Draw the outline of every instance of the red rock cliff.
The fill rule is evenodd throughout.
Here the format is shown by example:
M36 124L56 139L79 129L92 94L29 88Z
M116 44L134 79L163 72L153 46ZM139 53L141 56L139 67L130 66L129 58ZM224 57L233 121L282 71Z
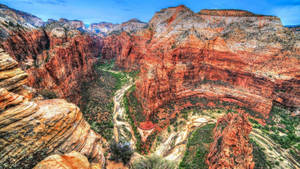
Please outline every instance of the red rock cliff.
M68 153L72 151L77 151L86 156L92 161L104 164L104 160L102 145L103 138L92 130L89 125L84 119L82 114L77 106L62 99L42 100L38 98L32 99L31 93L24 84L27 82L27 74L19 68L17 62L0 48L0 129L1 133L0 142L0 168L33 168L29 167L51 153Z
M145 113L149 116L171 101L192 97L205 98L211 100L231 103L255 112L253 116L266 119L274 101L288 106L299 107L300 103L300 64L299 60L300 50L299 42L294 33L283 27L279 18L271 16L249 15L242 12L228 11L224 14L197 14L182 6L160 10L150 21L148 28L132 36L123 33L117 37L109 37L105 40L112 42L118 41L117 45L110 48L110 52L117 56L117 64L127 70L140 69L140 77L136 84L136 95L144 107ZM116 39L127 39L122 41Z
M48 24L45 28L33 29L21 28L10 32L10 36L1 40L2 42L1 46L14 58L19 61L21 67L28 72L28 76L29 85L39 90L46 89L53 90L59 97L67 98L71 101L77 103L80 99L79 94L80 86L83 81L91 80L93 72L92 67L100 53L101 47L102 46L99 38L86 34L80 32L80 31L71 29L69 30L63 27L60 22L55 22Z
M210 169L221 169L225 168L240 169L240 168L247 169L254 169L254 163L252 160L252 147L249 141L249 135L252 129L251 125L246 116L239 114L228 113L228 114L219 119L214 130L214 142L210 146L210 151L207 157L207 163Z

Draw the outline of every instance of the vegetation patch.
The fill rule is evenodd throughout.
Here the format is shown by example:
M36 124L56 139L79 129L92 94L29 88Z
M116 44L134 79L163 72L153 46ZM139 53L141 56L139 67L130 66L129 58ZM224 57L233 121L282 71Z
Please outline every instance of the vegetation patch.
M143 110L141 105L135 96L134 91L135 93L135 86L132 86L127 92L124 97L123 99L123 103L126 113L128 119L131 125L135 135L136 139L136 151L142 154L147 154L149 149L150 149L152 144L156 137L157 133L157 132L152 133L147 139L146 142L142 142L141 140L141 136L137 129L137 125L139 125L139 123L145 121L146 119L144 115L143 114Z
M274 105L270 113L270 117L267 121L267 124L264 126L261 125L256 121L252 119L250 120L253 124L253 127L259 129L265 134L267 135L284 149L293 148L297 149L299 144L300 144L300 137L296 135L296 128L300 123L300 118L298 117L293 117L291 116L289 111L282 108L278 106Z
M291 116L291 111L277 105L273 105L272 109L270 113L269 119L266 120L266 125L263 126L253 119L249 119L253 127L262 132L262 134L268 137L274 141L278 146L275 147L280 147L287 150L284 150L289 153L296 161L300 160L299 152L300 138L297 134L297 129L300 123L300 118L296 116ZM273 161L275 160L267 161L265 159L263 153L261 149L259 150L258 146L252 139L253 151L254 159L257 166L254 168L273 168L277 165L280 165L280 161Z
M114 142L113 141L110 145L109 152L110 152L110 156L109 160L111 160L117 162L121 162L125 165L127 165L128 164L130 160L132 155L133 155L133 151L130 147L130 145L129 143L125 143L119 142L120 143Z
M135 92L135 86L131 87L128 91L125 96L127 100L127 103L130 109L130 114L135 118L136 122L142 122L146 120L144 115L143 114L143 109L141 104L137 99L134 92Z
M137 71L133 71L128 73L115 71L115 63L114 59L109 60L101 59L94 65L95 76L94 80L89 82L83 83L81 87L81 96L80 107L83 112L85 118L91 126L92 129L104 137L106 140L111 141L113 137L113 130L114 126L113 121L113 106L114 108L113 99L114 95L116 91L129 82L129 77L136 78L139 72Z
M144 152L144 149L142 147L141 136L137 129L137 127L135 123L135 119L134 121L135 116L133 114L131 110L130 112L129 106L130 102L128 96L129 95L135 90L135 86L132 86L127 92L126 94L125 92L125 95L123 99L123 105L125 109L126 114L132 128L133 129L136 140L136 151L140 153Z
M252 144L253 150L252 155L253 153L253 161L255 162L255 166L254 169L269 169L273 168L270 166L272 166L267 160L267 158L261 147L252 139L250 139L250 144Z
M114 129L113 120L113 108L114 106L113 101L114 93L119 89L125 84L129 82L126 73L113 71L114 67L114 60L102 60L97 62L94 66L95 76L94 80L89 82L83 83L81 87L81 95L82 97L80 103L80 107L83 112L85 118L91 126L92 129L104 137L108 141L112 140L113 134L113 127ZM131 73L133 75L137 74Z
M204 126L195 130L191 135L188 140L188 142L186 146L186 151L182 160L179 165L179 169L192 169L199 168L203 169L208 168L207 164L205 163L206 157L209 151L209 146L213 141L213 130L215 126L215 124L208 124Z
M46 89L41 89L43 90L39 91L39 95L40 94L46 99L53 99L58 98L57 94L53 91Z

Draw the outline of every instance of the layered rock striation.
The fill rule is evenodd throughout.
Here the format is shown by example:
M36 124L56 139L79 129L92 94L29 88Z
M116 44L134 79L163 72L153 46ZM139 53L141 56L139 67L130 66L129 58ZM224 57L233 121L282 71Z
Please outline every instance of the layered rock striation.
M18 29L18 27L22 26L26 28L34 28L42 26L44 24L42 20L39 18L33 15L17 10L8 7L8 6L1 4L0 5L0 37L5 37L9 36L9 32L13 29Z
M156 113L158 109L171 102L193 97L203 98L213 101L232 104L242 107L252 112L252 116L263 119L267 118L274 101L290 107L300 107L300 79L299 71L300 41L293 32L282 26L280 19L276 17L257 15L246 11L226 10L206 10L196 13L183 6L164 9L156 13L149 23L149 28L130 36L123 33L119 36L106 38L108 44L116 44L110 48L111 52L104 52L104 56L116 55L116 62L118 66L128 70L140 70L140 77L136 84L136 95L145 110L144 114L148 117ZM126 39L125 42L119 39Z
M129 20L120 24L114 24L106 22L94 23L91 24L87 30L90 32L91 32L103 37L114 34L120 34L121 32L134 33L139 31L142 30L148 26L148 24L137 19L133 19Z
M209 154L208 154L206 162L210 169L228 168L237 169L241 168L248 169L253 169L255 164L253 161L252 150L252 146L249 142L249 135L252 129L250 122L245 114L240 114L228 113L219 119L214 130L214 142L210 146Z
M90 164L87 158L79 153L77 152L73 152L63 155L53 155L48 157L42 161L36 166L35 165L34 169L54 169L52 168L59 169L79 169L77 168L84 169L101 169L101 166L94 164Z
M18 68L18 63L1 50L0 55L0 116L0 163L2 168L31 168L34 163L52 153L67 153L75 150L87 156L90 160L103 163L104 159L102 152L102 138L92 130L87 122L83 118L82 114L77 106L64 100L60 99L44 100L36 98L32 100L32 95L23 95L25 88L27 74Z
M10 36L0 37L0 46L14 58L19 62L20 67L28 73L28 81L30 86L40 90L54 91L58 97L66 98L76 104L80 100L79 91L82 82L91 80L93 75L93 66L101 52L102 44L100 38L89 34L82 31L84 24L80 21L70 21L65 19L61 19L58 21L50 21L42 27L26 27L26 24L21 22L24 17L16 15L19 17L14 18L19 25L12 24L6 33ZM11 9L10 11L11 15L18 12ZM7 19L0 14L0 19L6 20ZM3 27L5 23L0 23Z

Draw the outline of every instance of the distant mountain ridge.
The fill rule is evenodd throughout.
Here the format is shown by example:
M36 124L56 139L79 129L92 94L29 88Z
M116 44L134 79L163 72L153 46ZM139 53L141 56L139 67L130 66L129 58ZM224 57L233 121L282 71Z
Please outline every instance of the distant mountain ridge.
M113 33L124 31L129 32L134 32L147 26L147 23L141 21L135 18L129 20L120 24L115 24L108 22L91 23L88 27L82 20L72 20L61 18L59 20L49 19L45 22L38 17L31 14L10 8L6 5L0 4L0 35L4 36L8 36L8 32L16 26L21 24L25 28L36 28L46 26L54 22L56 22L61 25L69 29L76 29L85 32L93 33L99 35L103 36L107 36L108 34Z

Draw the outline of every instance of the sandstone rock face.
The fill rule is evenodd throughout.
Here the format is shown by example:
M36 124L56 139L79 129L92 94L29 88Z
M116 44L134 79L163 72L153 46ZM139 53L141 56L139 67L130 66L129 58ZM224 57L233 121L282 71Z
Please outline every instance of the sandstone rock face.
M210 151L207 157L207 163L210 169L217 169L221 168L223 169L227 168L238 169L254 169L254 163L252 160L252 147L249 141L249 135L252 129L251 125L246 116L239 114L228 113L228 114L219 119L216 126L214 130L214 142L210 146Z
M289 27L290 30L294 32L296 37L299 39L300 39L300 25L295 26Z
M129 48L133 45L130 42L131 38L127 33L123 32L120 36L116 35L112 35L107 37L103 39L103 46L101 50L101 52L102 58L106 59L110 59L115 58L119 60L121 59L119 56L123 55L127 55L127 53L121 54L124 52L128 52L128 50L124 50L125 48ZM123 63L128 65L121 66L123 67L130 68L129 63L124 61L124 62L121 63L121 61L117 61L119 66L120 65ZM136 61L135 57L132 61ZM124 59L125 61L125 58L122 58L122 61ZM128 57L127 59L129 60L130 58ZM132 63L131 65L133 65Z
M96 61L99 54L100 46L100 41L89 36L80 35L76 35L74 38L68 39L66 43L61 46L56 46L52 49L39 55L40 59L39 60L41 65L38 67L32 67L27 70L29 77L29 85L34 87L38 89L44 89L44 88L52 90L58 95L64 98L68 98L71 102L77 103L80 99L79 93L80 91L80 86L82 82L91 80L93 73L93 65Z
M93 165L89 163L88 159L84 156L77 152L73 152L63 155L53 155L48 157L35 166L34 169L77 169L101 169L101 166Z
M115 26L111 31L112 32L120 32L124 31L129 33L133 33L138 31L146 27L148 24L137 19L132 19L126 22L122 22L124 23Z
M115 24L104 22L96 23L92 23L88 29L88 31L95 33L98 35L103 37L112 34L118 34L122 32L133 33L137 32L145 28L148 24L137 19L132 19L130 20L121 24Z
M88 30L93 33L100 35L105 36L109 34L113 28L117 26L117 24L113 24L108 22L101 22L99 23L93 23L89 26Z
M216 9L218 10L210 9L204 9L200 11L199 14L203 15L220 16L236 16L240 17L245 16L259 16L251 12L243 10L222 10Z
M82 26L82 22L76 21L62 20L58 21L54 21L45 25L45 27L36 29L29 29L22 27L16 30L12 30L9 37L0 39L1 45L5 51L9 53L13 58L17 60L22 68L27 71L29 77L28 80L30 86L40 90L45 89L54 91L59 96L63 98L67 98L76 104L80 100L79 91L81 83L85 81L91 80L93 72L92 67L100 53L102 44L99 38L91 35L82 33L78 29Z
M70 30L71 29L80 30L82 31L87 29L83 22L79 20L70 20L63 18L61 18L57 21L52 19L48 19L47 23L44 24L47 25L55 23L60 25L61 26Z
M117 37L107 37L105 44L116 44L109 49L113 52L104 52L104 56L117 55L116 62L119 66L128 70L140 70L140 78L136 83L137 97L142 104L146 115L149 117L171 101L192 97L197 97L231 103L255 112L253 116L263 119L267 118L274 101L287 106L300 107L300 85L299 80L300 64L299 60L300 52L300 42L293 32L282 26L280 19L276 17L256 15L243 11L212 11L206 10L196 14L184 6L177 7L164 9L154 15L149 24L149 28L130 36L123 33ZM127 39L124 42L118 39Z
M0 78L1 82L0 83L0 88L3 88L7 90L16 90L22 86L23 85L27 83L27 74L18 67L18 63L14 60L6 53L0 47L0 72L1 70Z
M16 26L22 26L26 28L33 28L41 26L44 24L42 20L39 18L30 14L20 11L10 8L2 4L0 4L0 19L0 37L7 37L12 29L16 29Z
M62 99L44 100L37 99L33 100L20 92L23 87L22 85L26 82L26 73L16 67L18 63L1 50L0 55L0 84L2 84L0 90L0 131L1 135L0 140L0 163L2 168L26 168L23 164L33 163L44 155L52 153L67 153L75 150L87 156L91 160L103 163L104 159L102 152L102 138L97 134L91 130L89 125L83 118L82 114L77 106Z
M53 20L47 20L49 21L40 25L32 21L39 18L9 8L1 5L0 18L0 26L4 28L4 32L5 36L0 36L0 46L14 58L19 62L21 68L28 73L29 86L36 88L38 90L54 91L57 96L68 99L74 103L79 103L80 97L79 92L82 82L92 80L93 72L93 65L99 56L103 53L111 58L119 54L121 49L117 49L121 44L117 41L112 42L107 40L101 40L100 37L85 32L90 31L97 32L96 28L105 35L113 33L118 34L122 32L132 33L143 29L147 24L135 19L119 24L92 24L90 30L86 28L82 21L74 20L61 19L57 21ZM32 18L26 20L23 18ZM124 42L126 38L121 41ZM108 43L104 45L107 41Z

